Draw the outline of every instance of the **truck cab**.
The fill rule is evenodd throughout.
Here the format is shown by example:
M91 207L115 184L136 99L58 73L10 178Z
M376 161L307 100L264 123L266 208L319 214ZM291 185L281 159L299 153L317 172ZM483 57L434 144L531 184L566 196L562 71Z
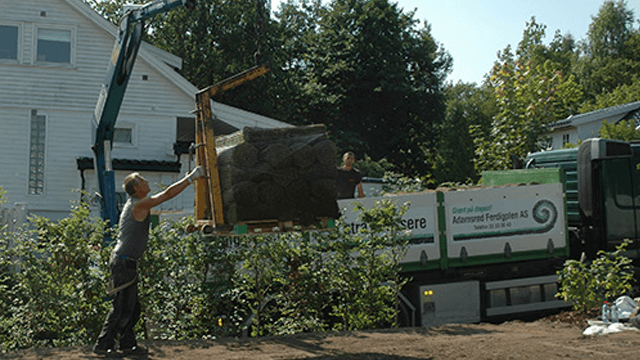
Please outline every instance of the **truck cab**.
M640 157L640 143L632 143L616 140L596 138L586 139L578 148L538 152L530 154L525 161L527 168L561 168L564 172L564 182L567 207L567 216L570 235L571 258L577 258L584 252L588 258L594 258L599 250L611 251L625 239L630 239L634 241L628 248L628 256L632 258L640 258L639 238L640 206L640 181L639 177Z

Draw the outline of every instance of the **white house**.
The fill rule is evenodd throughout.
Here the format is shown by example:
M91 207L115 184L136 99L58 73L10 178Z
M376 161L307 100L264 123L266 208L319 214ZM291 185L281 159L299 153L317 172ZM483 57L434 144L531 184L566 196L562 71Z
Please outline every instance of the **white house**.
M98 190L93 165L92 139L94 130L92 115L111 55L117 32L116 27L102 17L81 0L0 0L0 186L5 190L9 206L16 203L30 213L57 219L68 216L73 201L80 199L80 189L92 194ZM181 67L181 59L145 43L140 50L116 125L116 131L112 154L118 189L124 177L132 171L138 171L148 178L156 191L180 178L187 170L189 164L184 153L184 143L189 140L182 129L194 123L195 94L198 90L173 69ZM221 128L228 132L247 126L282 127L289 124L214 102L213 108ZM193 190L189 189L178 197L162 205L161 211L191 213L193 208ZM94 202L95 215L99 209Z
M616 123L622 120L633 120L638 127L640 119L640 101L620 105L577 115L572 115L565 119L555 122L550 125L550 135L551 140L550 149L559 149L568 143L576 144L581 140L600 136L599 130L604 121L612 123Z

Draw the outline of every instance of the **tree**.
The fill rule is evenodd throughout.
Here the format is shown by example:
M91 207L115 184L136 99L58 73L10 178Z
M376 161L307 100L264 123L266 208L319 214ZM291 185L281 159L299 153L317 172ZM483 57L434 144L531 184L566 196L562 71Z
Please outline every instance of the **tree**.
M624 84L617 87L617 88L610 92L597 95L594 101L585 103L581 108L581 112L584 113L614 106L621 105L637 101L640 99L640 81L636 80L631 85Z
M271 29L269 1L243 0L230 1L214 0L198 0L193 11L182 9L161 15L155 18L152 25L154 29L149 38L151 43L182 58L183 62L181 74L196 86L201 89L248 69L263 62L270 62L272 53L269 34ZM247 83L242 86L219 94L215 100L247 110L266 115L271 115L272 103L269 99L269 87L273 78L272 74Z
M580 112L584 113L613 106L620 105L640 100L640 78L637 74L640 69L640 37L640 33L634 33L627 41L623 58L611 58L603 64L603 69L598 72L598 74L611 74L606 77L600 77L609 85L605 86L609 90L594 94L590 100L581 105Z
M619 56L623 54L625 50L625 45L627 41L633 33L632 28L634 21L634 16L633 11L627 8L626 1L622 0L616 2L609 0L604 2L600 8L597 16L592 18L592 22L587 33L588 39L587 54L595 58L605 58L611 56Z
M473 131L476 148L476 167L477 171L506 169L513 166L513 158L523 159L527 154L540 149L541 141L546 132L547 124L570 115L572 109L576 109L583 97L574 76L564 76L559 64L543 56L544 48L541 42L544 37L544 27L537 24L533 17L524 32L523 39L516 50L517 57L513 55L509 46L501 53L491 72L488 85L493 88L496 99L497 111L489 133L483 132L475 127Z
M122 15L122 9L123 5L128 4L142 4L148 2L144 0L134 0L130 1L120 0L83 0L87 3L100 14L106 19L111 21L112 23L117 24L119 20Z
M470 180L474 182L478 180L478 175L475 170L473 161L475 157L473 139L471 135L471 127L476 128L478 132L486 133L491 123L495 107L492 91L488 86L478 87L475 83L468 84L460 82L455 85L448 85L445 90L446 104L446 110L444 122L437 129L437 143L431 153L433 164L432 185L437 185L446 182L464 183Z
M631 120L623 120L615 124L604 121L599 131L601 138L614 139L628 141L635 141L640 140L640 130L636 129L635 119Z
M322 119L335 118L337 114L335 107L321 105L332 101L321 97L323 85L313 78L311 69L315 65L311 60L311 53L318 43L318 25L322 17L326 14L327 8L323 6L321 0L288 0L281 4L275 15L276 23L273 41L278 43L277 49L282 49L274 54L275 60L279 65L279 71L282 76L278 76L279 84L272 84L278 88L273 92L278 94L274 100L275 112L282 119L292 124L303 125L325 121Z
M640 67L635 49L628 49L628 46L634 46L632 39L637 32L633 30L634 16L632 10L628 9L625 0L616 2L609 0L603 3L599 10L597 16L593 17L587 33L587 37L584 47L585 55L577 61L574 71L577 75L587 99L592 99L601 94L610 92L620 85L629 84L633 81Z
M385 158L406 174L425 173L429 168L425 150L433 145L434 125L442 121L444 106L441 88L450 66L450 56L441 50L431 35L429 26L417 28L417 21L413 19L413 13L403 14L397 6L385 0L335 0L330 3L325 13L320 17L316 32L308 35L314 40L306 58L302 59L306 77L300 79L307 87L312 104L301 109L302 116L314 123L326 123L332 136L340 148L353 150L360 155L369 154L375 161Z
M552 61L557 64L558 64L563 74L571 74L573 69L572 69L578 58L580 53L579 47L574 38L571 34L562 35L560 31L556 31L553 39L546 48L545 54L545 58Z

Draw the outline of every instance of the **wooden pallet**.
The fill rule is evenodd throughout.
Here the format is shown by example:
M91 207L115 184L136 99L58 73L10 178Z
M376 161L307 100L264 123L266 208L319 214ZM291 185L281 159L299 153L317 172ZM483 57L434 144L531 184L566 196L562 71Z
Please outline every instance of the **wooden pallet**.
M292 221L266 220L240 222L233 225L221 226L215 226L214 222L210 221L197 221L196 224L188 226L187 231L190 232L201 231L204 235L211 236L234 236L249 235L270 234L297 231L324 230L336 229L336 224L334 219L326 218L322 218L317 224L311 225L302 225L296 222Z

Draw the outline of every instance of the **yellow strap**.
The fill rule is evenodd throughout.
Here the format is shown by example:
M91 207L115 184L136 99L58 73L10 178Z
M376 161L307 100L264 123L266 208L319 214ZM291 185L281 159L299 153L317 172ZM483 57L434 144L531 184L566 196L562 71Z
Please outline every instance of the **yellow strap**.
M137 275L134 279L126 283L108 291L108 296L111 296L124 289L130 286L136 282L137 278Z

